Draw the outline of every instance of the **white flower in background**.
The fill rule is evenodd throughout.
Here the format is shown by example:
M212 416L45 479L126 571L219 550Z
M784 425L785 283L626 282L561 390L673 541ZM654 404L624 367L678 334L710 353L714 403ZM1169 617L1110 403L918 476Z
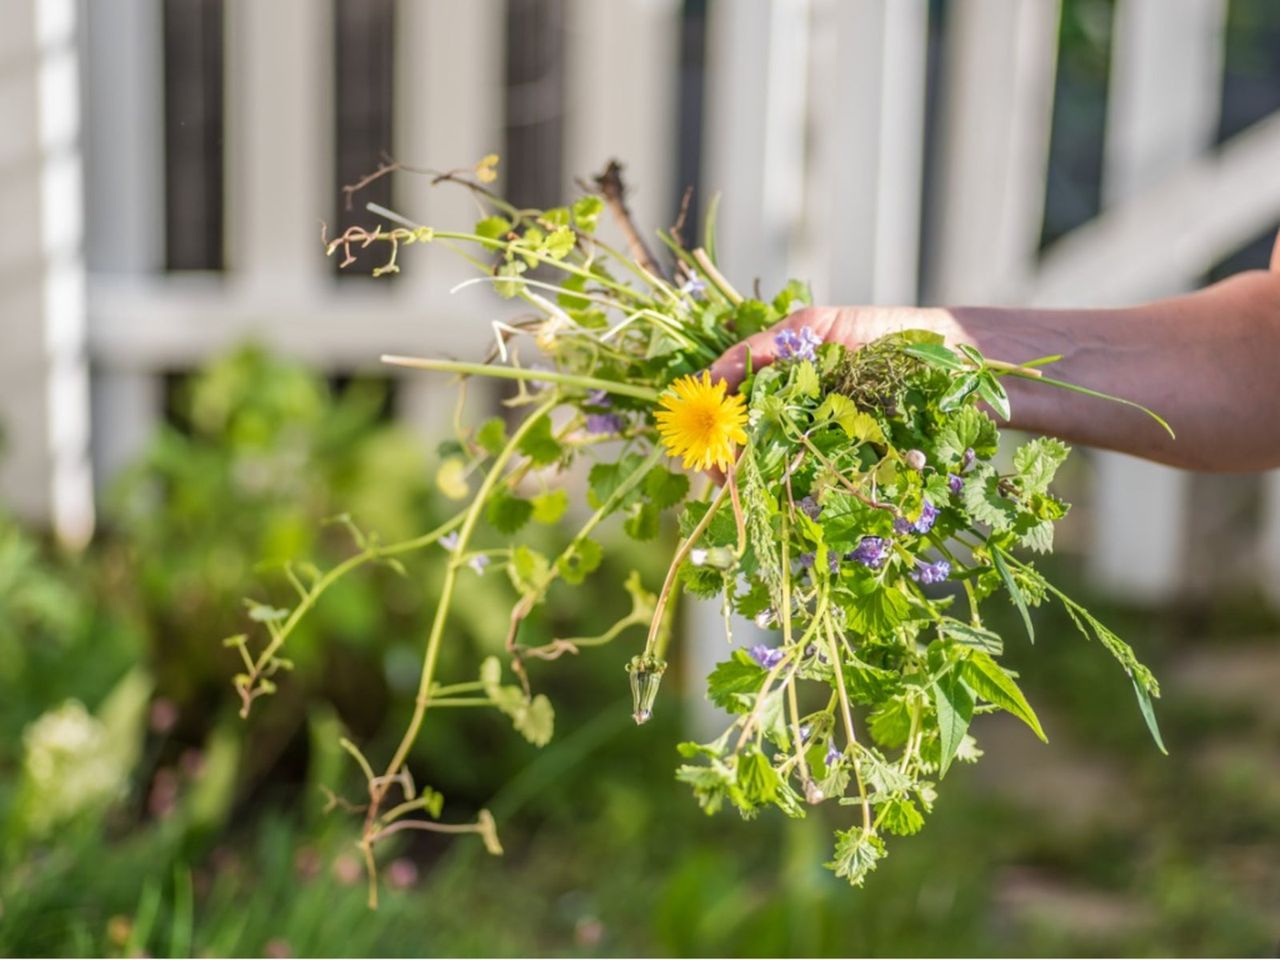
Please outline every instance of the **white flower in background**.
M119 751L112 748L106 727L77 700L68 700L56 709L46 712L28 726L24 734L25 756L24 767L28 822L33 832L42 834L88 810L100 807L120 796L125 789L127 773Z

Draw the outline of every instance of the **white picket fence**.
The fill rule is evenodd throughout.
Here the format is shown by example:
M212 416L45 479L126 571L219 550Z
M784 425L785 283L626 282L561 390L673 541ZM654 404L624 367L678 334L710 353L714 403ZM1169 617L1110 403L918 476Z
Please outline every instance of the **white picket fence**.
M49 518L69 540L83 539L92 525L92 473L103 479L135 453L160 414L160 372L190 367L249 335L325 367L366 369L379 352L468 354L480 349L497 306L483 296L447 297L457 267L434 257L389 284L335 284L317 243L318 221L332 210L333 4L316 0L227 0L227 273L217 278L163 273L160 0L9 0L0 45L0 214L4 215L0 371L0 416L10 432L0 491L25 514ZM1058 0L953 0L947 5L935 189L938 212L923 284L931 302L1121 303L1179 290L1280 216L1280 114L1214 148L1227 0L1117 0L1105 163L1107 207L1101 216L1039 254L1060 12ZM811 277L820 300L849 303L911 302L920 286L928 0L712 0L709 13L703 187L723 190L721 255L730 276L762 278L765 288L790 275ZM654 226L670 221L675 193L678 0L565 0L564 188L614 155L625 159L639 219ZM442 166L466 163L502 146L505 5L499 0L398 0L394 150L401 158ZM1178 592L1185 571L1188 476L1117 456L1096 456L1091 562L1099 579L1133 595L1158 599ZM425 222L454 223L472 215L466 198L405 183L399 200L409 214ZM1268 521L1259 535L1267 582L1280 585L1280 476L1268 477ZM414 418L432 423L438 387L417 376L403 384ZM86 243L100 269L85 276Z

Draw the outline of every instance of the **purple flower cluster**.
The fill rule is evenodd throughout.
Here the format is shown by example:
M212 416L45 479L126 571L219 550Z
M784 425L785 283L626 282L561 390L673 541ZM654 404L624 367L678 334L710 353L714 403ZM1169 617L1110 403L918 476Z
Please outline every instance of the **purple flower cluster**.
M880 569L887 560L891 551L891 541L884 537L863 537L858 546L849 554L849 558L862 564L871 569Z
M963 487L963 479L956 474L948 473L948 485L952 494L960 494Z
M909 533L926 534L931 530L936 521L939 511L928 499L923 501L920 517L914 523L903 517L894 518L894 531L901 535Z
M799 509L811 519L816 521L819 517L822 509L812 496L806 495L796 505Z
M815 361L816 357L815 349L824 342L806 325L798 333L792 329L785 329L775 335L774 339L778 352L778 359L783 360L789 359Z
M949 576L951 568L949 563L945 558L932 563L917 559L916 569L909 574L914 581L924 585L935 584L944 580Z
M815 559L815 554L812 552L803 552L797 558L797 562L800 569L808 569L812 567Z
M774 669L784 656L782 649L769 647L763 644L758 644L751 647L748 652L750 657L761 667L768 670Z

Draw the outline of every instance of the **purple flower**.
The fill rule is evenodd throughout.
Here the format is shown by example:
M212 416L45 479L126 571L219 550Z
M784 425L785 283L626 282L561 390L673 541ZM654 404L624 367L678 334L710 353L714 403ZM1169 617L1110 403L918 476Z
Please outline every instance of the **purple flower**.
M444 536L439 540L440 546L447 550L452 551L456 549L459 539L459 533L455 530Z
M961 472L967 471L973 464L976 458L976 454L973 448L967 448L963 454L960 468Z
M854 560L872 569L880 569L888 558L891 547L889 539L878 537L863 537L860 543L849 555L850 559Z
M585 399L585 404L590 406L607 408L611 406L611 400L609 394L604 389L594 389L589 391Z
M782 659L784 654L781 649L768 647L762 643L751 647L748 652L752 659L756 661L758 665L767 670L772 670Z
M933 563L917 560L916 568L908 575L916 582L926 585L938 583L946 579L950 572L950 563L944 558Z
M704 280L700 277L694 276L685 282L680 289L680 293L699 298L705 293L706 285Z
M776 617L772 609L767 608L755 616L754 620L757 626L763 629L767 629L776 622Z
M833 575L838 574L841 563L841 558L839 554L833 551L828 553L828 562L830 573Z
M485 570L490 563L490 559L487 555L481 554L477 554L468 559L468 566L479 575L483 575Z
M800 329L799 333L792 329L786 329L776 334L774 338L778 353L778 359L784 360L789 359L814 361L816 357L815 348L824 342L806 325Z
M896 533L903 535L910 533L925 534L929 532L935 524L939 510L926 498L923 502L920 516L913 522L908 520L904 517L898 517L894 519L893 526Z
M800 554L797 559L800 569L808 569L812 567L814 562L815 556L813 552L806 552Z
M948 473L948 484L950 491L954 494L960 494L963 487L963 481L961 477L955 474Z
M831 767L840 760L842 756L842 752L835 746L834 742L830 742L824 758L824 762L827 767Z
M817 520L821 512L822 508L812 497L807 495L796 504L799 509L811 519Z
M587 414L586 419L586 429L588 433L601 435L622 433L626 425L624 418L616 413L606 413L602 414Z
M801 742L807 742L812 731L810 725L806 724L802 724L799 728L799 735Z

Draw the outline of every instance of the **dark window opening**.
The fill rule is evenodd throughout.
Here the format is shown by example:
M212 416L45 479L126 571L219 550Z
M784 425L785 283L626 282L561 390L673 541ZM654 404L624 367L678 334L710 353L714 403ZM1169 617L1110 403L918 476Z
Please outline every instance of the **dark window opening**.
M549 207L562 202L564 107L564 0L508 0L506 29L505 146L502 167L505 177L505 196L518 207Z
M691 248L700 242L702 204L706 201L701 195L701 167L704 155L703 130L705 111L708 0L684 0L680 22L677 121L677 166L675 208L678 213L686 190L691 190L690 202L682 230L682 239Z
M1280 6L1272 0L1231 0L1228 7L1225 42L1225 58L1218 142L1226 140L1280 108Z
M1101 211L1109 71L1114 22L1114 0L1065 0L1062 9L1045 206L1041 237L1042 248L1095 217Z
M338 233L353 225L368 226L376 221L364 208L369 201L393 207L392 177L381 177L353 195L350 210L343 188L374 172L393 149L394 24L394 0L334 0L335 71L335 162ZM332 258L340 277L370 277L373 270L386 262L387 251L377 245L363 250L353 244L351 252L357 261L339 269L341 258Z
M224 13L222 0L164 0L163 15L164 53L165 263L168 270L222 270L224 266Z

